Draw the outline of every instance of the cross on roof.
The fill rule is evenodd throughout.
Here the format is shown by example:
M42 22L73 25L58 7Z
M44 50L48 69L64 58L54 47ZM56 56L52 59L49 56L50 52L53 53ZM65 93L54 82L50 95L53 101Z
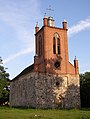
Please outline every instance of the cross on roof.
M49 11L49 17L51 12L51 11L55 11L51 8L51 5L49 5L49 8L45 9Z

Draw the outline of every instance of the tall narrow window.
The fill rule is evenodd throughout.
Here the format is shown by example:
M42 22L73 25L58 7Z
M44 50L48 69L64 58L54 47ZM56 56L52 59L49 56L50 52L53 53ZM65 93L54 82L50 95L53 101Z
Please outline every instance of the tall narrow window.
M60 54L60 38L58 33L56 33L54 34L53 43L53 53L56 54Z
M53 41L53 53L56 54L56 41L54 36Z
M41 50L40 45L41 44L40 39L38 43L40 44L38 44L39 46L39 51L38 55L40 56L40 48Z
M38 55L41 56L42 54L42 39L40 35L39 37L38 46L39 50Z
M57 42L57 46L58 54L60 54L60 39L58 37Z

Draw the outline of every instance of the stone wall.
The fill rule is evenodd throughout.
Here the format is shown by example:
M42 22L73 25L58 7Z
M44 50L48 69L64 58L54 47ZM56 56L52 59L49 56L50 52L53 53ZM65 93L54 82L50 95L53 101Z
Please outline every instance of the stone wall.
M34 107L35 103L35 80L34 75L35 74L31 73L29 74L28 74L12 81L10 87L10 105L13 106L17 106L15 107L20 106L29 106Z
M13 106L23 106L39 108L69 108L76 107L76 108L80 107L80 92L79 87L80 89L79 80L79 76L73 75L59 75L57 76L49 74L35 73L29 73L28 75L22 76L17 79L12 81L11 83L10 98L10 105Z

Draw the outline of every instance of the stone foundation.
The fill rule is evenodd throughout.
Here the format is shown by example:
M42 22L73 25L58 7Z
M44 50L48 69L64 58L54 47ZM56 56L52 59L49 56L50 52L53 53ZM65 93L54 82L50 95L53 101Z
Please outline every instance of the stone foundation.
M79 79L79 75L57 75L59 76L49 74L39 73L31 72L33 73L26 74L24 77L24 75L16 79L11 82L10 91L10 105L15 107L22 106L26 107L43 108L76 108L80 107L80 90Z

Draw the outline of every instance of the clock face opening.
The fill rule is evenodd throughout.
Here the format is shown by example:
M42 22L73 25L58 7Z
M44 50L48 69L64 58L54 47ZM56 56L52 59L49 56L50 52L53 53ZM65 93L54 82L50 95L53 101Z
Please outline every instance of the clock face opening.
M58 61L56 61L54 65L57 69L58 68L60 67L60 62Z

